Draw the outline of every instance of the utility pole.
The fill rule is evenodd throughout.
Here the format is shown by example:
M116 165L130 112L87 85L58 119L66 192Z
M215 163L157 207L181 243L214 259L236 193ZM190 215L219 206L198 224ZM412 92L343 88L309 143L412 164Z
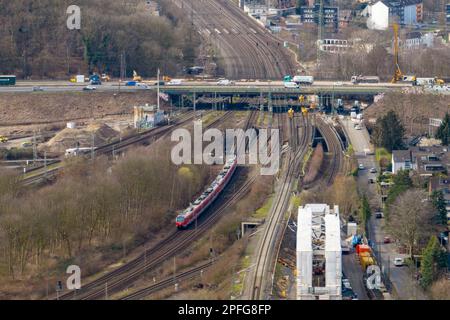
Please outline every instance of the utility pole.
M324 22L323 11L323 0L319 0L319 4L318 21L318 30L317 49L317 68L319 71L321 60L321 52L320 47L321 41L323 38L323 26Z
M94 152L95 144L95 135L96 134L92 133L92 137L91 152L91 159L94 160L95 158L95 150Z
M33 131L33 165L34 165L37 159L37 150L36 135L36 131Z
M119 88L119 92L120 94L121 84L121 83L126 76L125 56L124 51L123 50L122 53L120 55L120 71Z
M157 74L157 111L160 111L160 70L158 67Z

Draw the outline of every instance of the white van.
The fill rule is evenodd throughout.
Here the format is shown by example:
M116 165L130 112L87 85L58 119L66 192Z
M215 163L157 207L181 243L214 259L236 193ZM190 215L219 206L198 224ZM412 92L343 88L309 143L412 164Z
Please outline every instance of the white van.
M287 88L294 88L299 89L300 87L297 83L290 81L292 82L284 82L284 87Z

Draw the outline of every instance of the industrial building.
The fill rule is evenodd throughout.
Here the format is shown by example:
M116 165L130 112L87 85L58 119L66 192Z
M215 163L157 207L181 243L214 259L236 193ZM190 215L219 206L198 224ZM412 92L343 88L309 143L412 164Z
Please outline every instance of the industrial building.
M146 129L150 128L155 127L165 121L165 117L163 111L158 110L156 106L145 104L147 105L141 106L134 106L134 127L137 129Z
M297 300L342 300L342 254L340 232L340 226L339 207L335 205L333 209L326 204L308 204L299 208L298 214L297 233L297 246L296 250L297 260Z

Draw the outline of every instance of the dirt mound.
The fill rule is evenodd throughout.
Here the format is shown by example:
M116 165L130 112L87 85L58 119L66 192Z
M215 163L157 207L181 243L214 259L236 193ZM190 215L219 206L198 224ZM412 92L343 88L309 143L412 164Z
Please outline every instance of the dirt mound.
M122 93L96 92L63 92L11 93L2 93L0 96L0 126L13 125L18 125L43 124L57 122L65 122L73 120L90 119L100 119L110 115L133 114L133 106L147 103L151 104L156 103L156 95L145 92Z
M73 129L67 128L61 131L57 134L42 147L42 150L45 150L49 152L62 153L68 148L83 147L91 147L93 143L97 147L110 142L115 138L119 138L119 132L104 124L91 124L85 128L77 128Z

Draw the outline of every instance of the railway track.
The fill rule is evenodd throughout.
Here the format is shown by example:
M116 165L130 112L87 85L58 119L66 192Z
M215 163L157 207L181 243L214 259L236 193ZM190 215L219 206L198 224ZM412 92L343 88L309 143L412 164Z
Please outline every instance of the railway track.
M120 300L139 300L144 298L159 291L175 284L179 282L189 280L197 277L201 277L201 273L212 266L214 262L213 261L209 261L198 266L178 274L172 277L168 277L161 281L155 284L138 290L121 298Z
M281 79L284 75L294 73L297 65L290 53L283 47L282 42L274 36L267 30L259 25L235 4L228 0L186 0L181 3L187 3L188 11L194 12L193 21L202 36L206 39L213 40L220 51L225 67L225 73L228 78L235 79ZM177 4L181 7L180 0L172 0Z
M122 290L128 287L132 284L144 274L162 264L166 260L175 256L180 252L190 246L200 236L208 231L218 220L228 208L242 198L249 190L257 176L248 177L245 182L238 186L236 191L221 203L215 202L211 206L197 221L194 228L192 225L185 230L174 230L164 239L151 248L145 250L135 258L122 266L90 282L82 287L77 293L76 298L71 292L61 295L60 299L74 299L91 300L98 299L104 296L105 291L112 293ZM256 112L252 111L246 121L245 129L249 128L256 120ZM233 179L240 176L244 168L238 168Z
M168 135L175 129L184 125L193 119L196 115L194 111L190 111L183 115L180 119L176 119L174 124L167 126L155 128L139 134L124 138L124 139L100 146L95 151L95 155L105 155L123 151L131 146L145 141L149 141L153 142ZM43 166L39 166L27 172L28 176L21 181L24 186L31 185L52 177L63 167L63 160L55 160L47 162L47 169ZM217 119L208 126L216 125L219 121L222 121L231 116L231 112L227 112L223 117Z
M329 163L329 167L326 174L324 178L328 185L331 185L336 177L341 171L343 167L344 163L344 154L343 156L344 147L342 142L336 130L321 117L317 117L317 128L321 133L323 137L328 148L328 152L332 154L332 158Z
M306 118L301 118L305 125L300 139L299 144L295 150L289 149L286 158L286 168L282 177L268 218L264 226L262 237L257 248L255 269L251 278L250 295L251 300L267 299L267 289L266 280L273 279L276 260L276 251L273 249L279 247L281 237L279 236L284 231L285 221L284 217L290 198L293 182L298 174L299 166L308 147L311 127Z

